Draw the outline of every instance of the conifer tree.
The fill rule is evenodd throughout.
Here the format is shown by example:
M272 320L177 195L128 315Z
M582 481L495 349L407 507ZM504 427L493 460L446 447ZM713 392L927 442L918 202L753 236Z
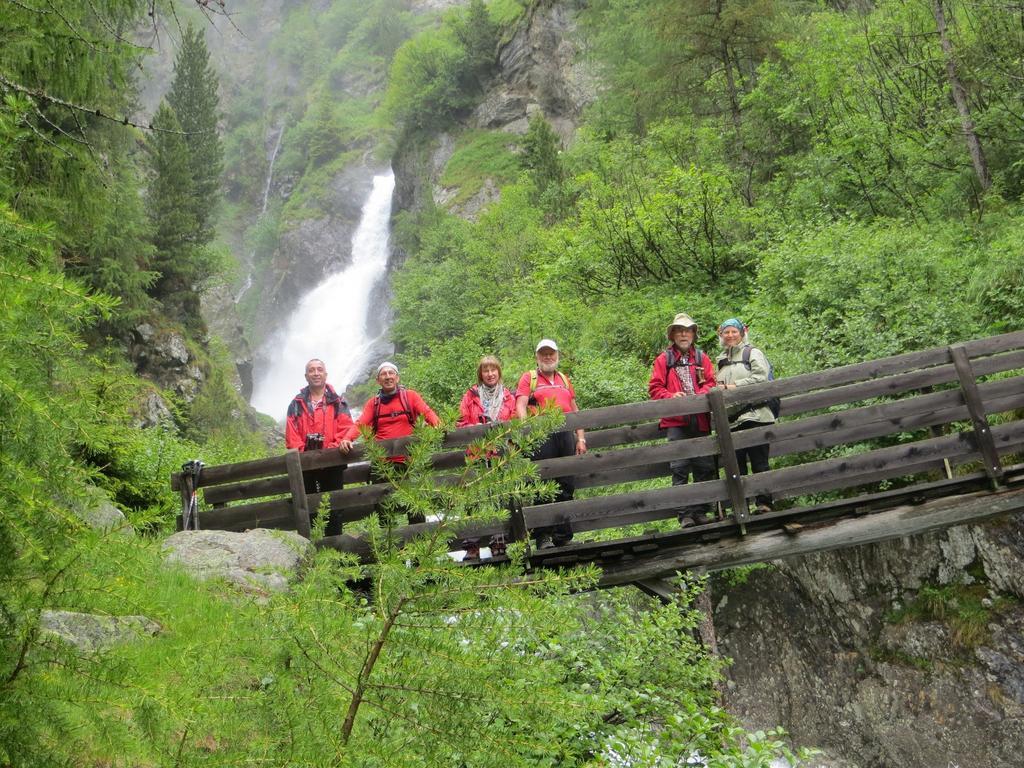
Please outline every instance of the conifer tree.
M167 96L167 103L173 110L183 131L188 151L188 165L192 188L189 202L194 229L192 239L195 244L206 244L212 239L212 219L219 199L220 179L223 163L223 150L217 130L218 116L218 78L210 63L210 57L203 35L190 24L185 31L175 65L173 82Z
M192 285L205 276L202 266L202 246L195 245L194 236L198 226L195 219L194 190L189 162L190 154L181 127L173 110L164 102L159 107L153 121L155 130L149 141L153 174L147 199L149 217L153 227L153 244L157 250L153 265L160 274L153 288L155 296L170 304L172 308L187 313L196 310L198 300L192 292Z

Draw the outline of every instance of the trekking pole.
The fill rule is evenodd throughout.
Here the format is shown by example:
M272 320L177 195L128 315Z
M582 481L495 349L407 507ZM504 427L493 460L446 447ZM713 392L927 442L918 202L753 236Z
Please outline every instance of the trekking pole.
M182 465L182 473L189 485L189 500L182 519L182 530L199 530L197 493L201 472L204 465L200 459L192 459Z

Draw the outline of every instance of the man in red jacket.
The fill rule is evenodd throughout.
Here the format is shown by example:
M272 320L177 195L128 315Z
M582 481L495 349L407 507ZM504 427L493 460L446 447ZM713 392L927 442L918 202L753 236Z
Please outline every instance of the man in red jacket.
M649 394L652 399L680 398L708 393L716 384L714 368L709 357L696 346L699 328L689 315L680 312L667 328L667 337L673 343L655 359L649 383ZM701 456L670 462L673 486L686 484L691 473L695 483L716 479L717 468L714 456ZM710 419L708 413L662 418L659 427L667 431L668 441L710 435ZM679 522L682 527L705 523L711 504L685 506L679 513Z
M302 388L290 404L287 411L285 443L287 448L303 451L338 447L341 440L354 425L347 402L327 381L326 366L322 360L312 358L305 366L306 387ZM304 480L307 493L317 493L341 489L343 485L343 473L345 465L304 472ZM332 519L328 523L325 533L330 536L341 532L341 523Z
M369 427L378 441L410 436L417 419L420 415L429 426L440 426L439 418L418 393L400 386L400 376L397 366L389 361L378 366L376 379L380 387L379 393L367 401L358 419L337 445L341 454L347 454L358 436L360 426ZM424 516L409 513L409 523L424 522ZM406 456L389 457L392 462L404 464Z

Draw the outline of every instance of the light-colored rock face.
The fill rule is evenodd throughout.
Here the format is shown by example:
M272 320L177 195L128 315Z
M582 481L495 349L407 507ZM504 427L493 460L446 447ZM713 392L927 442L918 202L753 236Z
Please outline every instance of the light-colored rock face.
M40 616L40 628L43 633L56 637L68 644L87 652L105 649L117 644L134 641L158 634L162 627L156 622L141 615L123 616L109 616L74 612L62 610L44 610Z
M785 561L751 574L746 584L718 594L715 621L722 655L733 657L726 698L727 707L750 726L765 727L781 724L802 745L819 745L859 768L926 768L951 766L1019 767L1024 749L1024 592L1024 518L1010 519L983 526L962 527L931 535ZM982 604L999 606L989 614L980 639L962 642L952 621L898 619L898 612L909 605L924 585L975 584L981 564L989 595Z
M286 590L290 581L297 577L306 558L312 554L313 544L295 532L256 529L241 533L218 531L181 531L166 539L163 545L166 561L179 565L199 579L224 579L245 591L261 594Z
M526 134L532 114L539 114L548 121L566 146L571 144L584 111L596 98L600 84L595 70L583 57L577 29L577 15L582 3L578 0L545 4L533 7L498 53L498 67L479 103L460 129L499 130L518 135ZM493 180L484 183L483 188L468 201L457 205L458 190L443 187L439 181L454 148L452 136L446 132L434 138L429 147L402 146L393 161L396 177L395 210L420 211L429 198L454 214L472 220L488 205L499 197L500 191ZM399 266L404 254L396 252L395 260Z
M577 123L585 108L595 100L598 89L598 80L592 67L582 58L577 36L577 4L570 2L543 5L532 10L528 19L499 51L499 71L484 98L474 111L470 121L472 128L499 129L519 134L525 133L530 115L538 111L551 123L566 144L571 142Z
M130 353L139 373L164 388L175 392L188 402L195 398L204 379L204 375L196 359L189 350L183 335L175 330L154 328L150 323L144 323L135 328Z

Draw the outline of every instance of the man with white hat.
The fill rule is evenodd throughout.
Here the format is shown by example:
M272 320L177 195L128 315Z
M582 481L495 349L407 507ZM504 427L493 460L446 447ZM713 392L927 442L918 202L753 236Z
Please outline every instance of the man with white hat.
M378 366L376 376L380 389L378 393L367 401L358 419L339 445L341 453L348 453L359 433L359 426L370 427L377 441L410 436L417 419L422 416L429 426L439 426L440 420L418 392L400 386L400 376L398 368L394 363L387 361ZM405 456L394 456L391 461L404 462Z
M649 383L649 394L652 399L682 398L704 394L712 389L716 384L714 367L709 357L700 350L696 343L699 329L694 320L686 313L678 313L666 330L671 345L655 359ZM699 456L671 461L672 486L685 485L692 472L694 483L717 479L715 456ZM669 441L710 435L710 419L707 413L662 418L659 424L660 428L666 430ZM682 527L705 523L711 504L689 505L680 510L678 517Z
M578 411L573 387L567 376L558 370L560 357L557 344L552 339L542 339L535 348L537 368L523 373L516 388L516 410L519 418L524 419L529 412L534 412L548 404L553 404L567 414ZM575 434L566 430L553 432L531 457L536 460L584 454L587 450L584 429L576 429ZM572 539L572 531L553 528L541 528L534 531L538 550L564 544ZM559 489L554 501L558 502L571 500L574 495L574 478L569 476L554 479Z

